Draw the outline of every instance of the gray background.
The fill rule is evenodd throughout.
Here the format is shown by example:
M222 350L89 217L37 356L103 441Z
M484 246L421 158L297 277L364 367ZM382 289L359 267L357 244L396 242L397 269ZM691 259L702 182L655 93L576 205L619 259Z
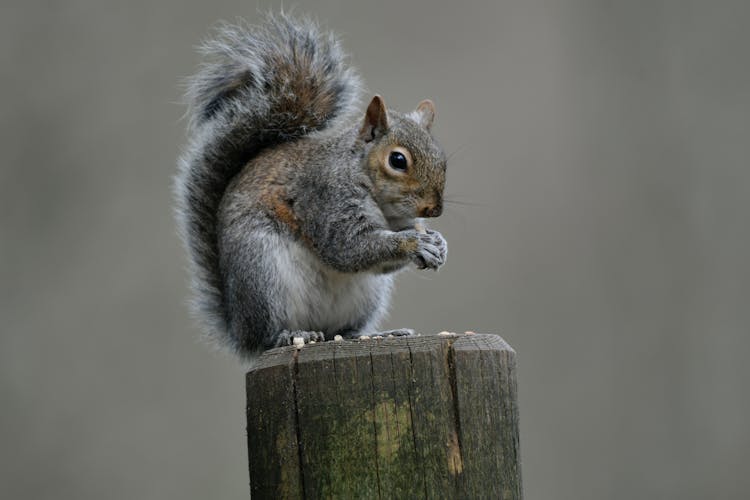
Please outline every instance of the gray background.
M450 258L439 275L409 271L400 277L388 327L411 326L425 332L468 329L501 333L519 352L523 471L527 499L745 498L750 488L750 335L750 62L750 2L644 1L358 2L320 0L299 6L339 33L372 92L382 93L390 106L407 110L428 96L437 102L436 133L451 154L447 193L467 205L451 206L436 224L450 243ZM254 18L267 2L66 2L3 2L0 18L1 117L0 222L0 497L86 499L247 498L247 484L242 367L230 357L210 351L187 316L185 258L174 229L170 184L184 131L178 84L198 63L193 48L218 19Z

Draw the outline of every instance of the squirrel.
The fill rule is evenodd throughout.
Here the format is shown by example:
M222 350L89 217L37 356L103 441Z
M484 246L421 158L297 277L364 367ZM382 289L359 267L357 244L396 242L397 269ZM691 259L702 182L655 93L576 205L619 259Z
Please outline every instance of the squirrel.
M357 108L361 83L333 35L321 31L316 22L283 14L269 14L261 25L226 25L200 47L206 61L186 83L188 143L180 157L176 185L178 223L189 257L194 297L193 309L213 338L250 361L266 349L291 344L297 336L308 342L373 335L412 335L414 330L402 329L378 333L376 329L388 306L395 272L413 263L420 269L439 269L445 262L448 244L439 232L420 227L421 219L441 215L446 168L446 155L431 133L436 107L425 99L409 114L387 109L383 97L374 95L362 116Z

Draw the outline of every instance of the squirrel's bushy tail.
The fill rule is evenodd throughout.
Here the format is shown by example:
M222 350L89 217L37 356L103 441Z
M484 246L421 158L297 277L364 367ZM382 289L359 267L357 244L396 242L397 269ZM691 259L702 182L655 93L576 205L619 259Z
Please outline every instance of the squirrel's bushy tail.
M217 212L224 192L232 178L263 148L300 137L309 133L343 125L356 104L359 92L359 79L350 66L333 35L321 33L315 23L280 14L267 16L261 26L226 25L219 28L217 36L204 43L200 50L206 59L198 73L188 80L187 87L189 144L181 158L176 184L180 230L190 256L195 310L205 322L210 334L226 341L227 317L223 299L217 240Z

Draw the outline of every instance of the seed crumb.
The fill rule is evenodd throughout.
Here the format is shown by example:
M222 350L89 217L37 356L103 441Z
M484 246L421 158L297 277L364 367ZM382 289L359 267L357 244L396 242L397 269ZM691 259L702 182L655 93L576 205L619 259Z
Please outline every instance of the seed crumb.
M335 342L339 342L343 341L343 337L340 335L335 335L334 340Z

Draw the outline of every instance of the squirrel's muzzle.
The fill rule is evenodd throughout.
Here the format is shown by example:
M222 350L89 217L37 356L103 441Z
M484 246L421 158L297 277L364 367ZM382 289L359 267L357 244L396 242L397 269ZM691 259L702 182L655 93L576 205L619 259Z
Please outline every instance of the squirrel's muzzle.
M442 202L434 205L427 205L420 208L418 214L421 217L429 218L432 217L438 217L442 212Z
M435 189L433 195L434 196L423 197L421 203L418 204L417 209L418 216L426 218L433 217L437 217L441 215L443 207L442 198L442 191Z

